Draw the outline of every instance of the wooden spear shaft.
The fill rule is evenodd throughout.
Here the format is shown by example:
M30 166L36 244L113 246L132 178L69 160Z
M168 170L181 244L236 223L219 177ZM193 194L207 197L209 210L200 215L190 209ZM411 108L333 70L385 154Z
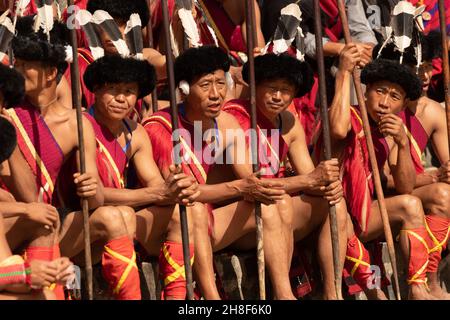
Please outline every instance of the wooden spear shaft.
M251 152L252 156L253 172L258 172L258 154L257 129L256 102L256 89L255 84L254 61L253 51L254 47L254 36L256 31L254 18L254 4L253 0L246 0L246 22L247 46L249 69L250 100L251 112ZM265 277L265 266L263 242L263 224L261 216L261 204L256 201L255 204L256 229L257 239L257 262L258 270L259 290L260 300L266 300Z
M71 74L72 104L76 110L79 151L80 171L81 175L86 172L85 155L83 128L81 102L80 79L78 60L78 53L77 38L75 26L69 26L70 32L70 37L72 49L73 61L70 66ZM82 206L84 239L85 260L86 282L86 286L88 290L88 296L89 300L93 300L92 269L91 248L90 243L89 212L88 201L84 197L81 201ZM68 3L69 7L73 6L74 0L69 0Z
M150 18L147 25L147 31L148 47L150 48L154 48L153 37L152 23L151 18ZM158 110L158 101L156 85L151 95L152 99L152 109L153 113L157 112ZM150 11L151 1L152 0L147 0L147 4Z
M387 211L381 182L379 170L374 149L367 111L359 74L354 70L352 74L355 88L363 122L363 127L366 139L370 161L373 173L373 180L375 185L375 189L378 201L379 208L383 224L384 233L387 245L394 278L394 284L397 300L401 300L399 286L395 249ZM345 9L344 0L337 0L339 14L342 24L345 41L346 44L351 43L352 39L351 39L347 17Z
M443 68L444 84L445 104L447 125L448 141L450 151L450 87L449 89L450 83L450 72L449 68L448 47L447 37L446 30L446 21L444 0L439 0L438 3L439 14L440 24L441 40L442 44L442 58Z
M172 128L173 132L172 135L175 164L180 167L182 160L179 153L174 150L179 150L178 146L180 143L180 138L178 130L178 107L176 103L174 70L172 51L170 40L168 5L167 0L161 1L165 35L167 76L168 76L170 99ZM185 205L179 205L180 216L182 236L182 243L187 290L187 300L194 300L192 270L190 262L189 240L188 225L186 210Z
M328 105L327 98L325 78L325 72L324 57L322 43L322 29L320 8L319 4L319 0L314 0L314 9L316 50L316 60L318 65L319 81L320 110L322 122L325 160L331 160L331 144L329 123L327 105ZM336 295L337 299L342 299L342 272L339 261L340 261L338 227L336 213L336 206L334 205L330 207L329 215L330 217L330 223L332 246L334 275Z

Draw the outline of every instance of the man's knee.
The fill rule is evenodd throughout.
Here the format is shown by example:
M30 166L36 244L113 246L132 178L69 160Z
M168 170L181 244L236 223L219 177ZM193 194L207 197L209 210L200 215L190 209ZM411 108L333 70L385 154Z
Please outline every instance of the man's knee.
M402 219L406 222L416 225L423 225L424 217L422 204L420 199L414 196L408 195L402 195L400 200L401 207L403 211Z
M96 209L91 218L94 229L105 232L109 235L123 233L127 233L125 222L121 211L115 207L106 206Z
M293 203L292 198L288 195L284 195L282 200L278 201L277 202L277 207L279 215L283 224L290 226L292 225L293 221L293 213L294 215Z
M448 184L440 183L434 183L431 188L430 193L433 197L432 210L436 213L441 214L448 217L450 216L450 187Z
M134 235L136 231L136 214L133 208L126 206L122 206L118 207L118 209L121 213L128 232L130 236L134 237Z

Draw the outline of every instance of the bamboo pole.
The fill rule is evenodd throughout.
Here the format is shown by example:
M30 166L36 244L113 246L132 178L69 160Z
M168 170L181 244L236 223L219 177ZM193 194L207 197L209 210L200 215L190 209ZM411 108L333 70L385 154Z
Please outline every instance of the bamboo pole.
M319 87L320 109L323 132L324 150L325 160L331 160L331 143L329 122L328 115L325 73L324 57L322 43L322 29L320 8L319 4L319 0L314 0L315 39L316 41L316 60L318 65L319 81ZM337 299L342 299L342 272L340 265L338 226L336 214L336 206L332 205L329 210L330 224L333 258L334 278L336 294Z
M173 135L173 146L174 152L180 143L180 138L178 130L178 107L176 103L174 68L173 63L174 65L170 39L168 5L167 0L161 1L166 42L166 59L167 73L169 85L171 116ZM186 278L187 294L187 300L194 300L192 270L190 263L189 238L188 229L188 224L186 211L186 207L183 205L179 205L181 227L184 264ZM178 152L174 153L175 164L180 167L182 160Z
M254 57L253 52L256 33L254 15L254 4L253 0L246 0L246 20L247 48L249 68L250 101L251 111L251 152L252 156L253 172L258 172L258 161L257 124L256 107L256 92L254 66ZM265 266L263 242L263 224L261 216L261 203L256 201L255 202L256 230L257 238L257 262L258 270L259 290L260 300L266 300L265 279Z
M78 51L77 38L75 26L70 26L70 37L73 57L73 61L70 66L71 74L72 100L73 107L76 109L78 137L79 150L80 172L82 174L86 173L85 154L83 128L81 102L80 79L78 60ZM93 300L93 289L92 280L93 276L92 269L91 248L90 243L89 212L88 201L84 197L81 201L82 206L84 239L85 262L86 278L86 286L88 290L88 294L89 300ZM74 4L74 0L69 0L68 3L69 7Z

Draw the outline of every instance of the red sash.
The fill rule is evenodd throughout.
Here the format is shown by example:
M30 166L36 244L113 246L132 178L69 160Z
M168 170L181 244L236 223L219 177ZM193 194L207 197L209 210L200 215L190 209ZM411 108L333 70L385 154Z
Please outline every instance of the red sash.
M153 156L160 170L167 168L170 164L174 163L172 155L172 126L171 121L170 108L166 108L159 111L144 121L143 125L149 136L152 144L153 152ZM179 112L179 125L180 129L186 129L190 134L191 141L188 141L180 134L181 146L180 150L182 159L188 158L190 161L183 161L182 164L183 171L187 174L192 174L197 180L200 185L206 183L208 170L211 166L203 162L201 156L206 145L206 143L202 141L202 150L194 150L190 147L194 145L194 139L193 126L185 120Z
M38 192L43 187L43 202L47 203L51 203L56 179L59 173L64 160L64 155L44 120L37 110L32 106L28 104L19 106L7 110L13 121L16 128L18 144L19 148L30 167L33 173L36 177Z
M273 124L261 113L257 111L258 133L258 151L260 163L260 169L264 168L265 173L260 176L262 177L271 178L284 176L285 168L284 163L288 153L289 147L283 139L281 134L276 134L275 138L271 134L275 132ZM222 110L233 115L239 122L244 132L250 129L251 125L250 120L250 106L248 100L229 100L224 106ZM247 143L248 141L248 136L246 135Z
M125 176L124 174L126 170L128 161L127 157L120 145L108 129L98 123L91 115L84 113L84 115L92 124L96 137L96 142L97 146L96 153L96 161L100 179L105 187L121 189L125 187Z
M339 15L336 1L332 0L320 0L320 6L322 11L327 15L328 19L326 19L325 24L324 30L327 36L330 40L334 42L338 42L341 37L342 30L342 26Z
M235 55L238 52L246 52L246 44L243 38L242 33L241 26L234 23L223 8L216 0L198 0L199 4L202 8L206 16L203 18L208 20L216 35L220 47L229 52L235 51ZM202 30L201 34L202 44L214 44L211 42L206 42L211 40L210 32L203 32L208 30L204 25L200 30Z
M424 173L424 168L422 164L421 157L426 147L427 143L429 139L428 135L417 117L407 108L398 114L402 119L404 123L404 127L410 142L410 149L412 158L417 174Z

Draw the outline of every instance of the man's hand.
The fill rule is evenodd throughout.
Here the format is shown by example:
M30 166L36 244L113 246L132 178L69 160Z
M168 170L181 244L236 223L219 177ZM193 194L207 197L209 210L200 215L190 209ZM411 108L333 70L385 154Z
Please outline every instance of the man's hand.
M29 262L31 272L30 276L31 282L31 288L35 289L39 289L43 287L47 287L54 283L55 283L58 272L56 264L50 261L33 260Z
M245 200L252 201L258 201L262 203L267 205L275 203L278 200L282 200L285 193L283 183L274 179L261 179L257 177L258 173L254 173L243 180L243 185L241 190L241 194L243 195Z
M339 167L339 162L336 158L320 162L318 165L309 175L314 182L315 186L326 186L337 181L338 181L340 172Z
M57 269L56 282L64 286L65 285L69 282L73 281L75 277L75 270L72 262L66 257L62 257L54 260L52 262L56 267Z
M334 205L338 203L342 199L343 195L343 190L342 186L341 181L337 180L337 181L331 183L327 186L323 186L319 189L324 192L323 197L328 201L330 205Z
M449 160L440 167L438 171L438 176L439 182L442 182L450 184L450 160Z
M373 45L371 44L361 43L357 43L356 45L359 53L360 59L358 65L358 67L363 68L364 66L372 61L372 57Z
M384 136L392 136L392 137L397 145L404 146L408 143L408 139L404 128L402 119L396 115L392 114L386 114L381 116L380 121L378 124L379 130Z
M169 169L170 173L164 184L163 197L167 199L167 203L177 203L182 204L191 207L200 194L200 192L198 189L198 184L195 178L191 176L189 176L182 172L181 166L170 165Z
M339 64L339 71L344 72L352 73L356 65L360 63L361 59L361 56L359 51L357 45L353 43L348 43L350 44L345 45L341 52L340 51Z
M81 173L76 173L72 176L74 177L74 182L76 186L77 190L77 195L82 198L87 198L95 196L97 192L97 180L89 173L79 174Z
M27 219L42 224L47 228L56 228L58 220L58 213L55 207L44 203L36 202L38 203L30 203L26 204L26 211L24 212Z

